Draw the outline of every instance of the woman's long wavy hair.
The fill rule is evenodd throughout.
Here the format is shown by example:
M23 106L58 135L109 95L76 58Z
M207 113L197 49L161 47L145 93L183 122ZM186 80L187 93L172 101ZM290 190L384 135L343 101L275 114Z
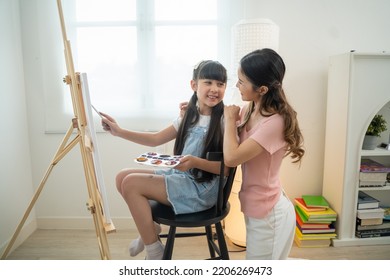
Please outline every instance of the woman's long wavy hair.
M294 163L300 162L305 152L303 146L303 136L299 127L296 112L288 102L283 89L282 84L286 68L282 59L274 50L265 48L265 49L256 50L244 56L240 62L240 67L242 72L252 84L255 91L262 86L268 87L268 92L262 96L261 101L260 108L257 108L262 116L270 116L274 114L280 114L284 120L284 139L287 143L287 151L285 156L291 155ZM249 120L251 113L256 109L253 100L249 106L243 122L239 128L239 132Z
M212 110L209 127L205 140L204 147L200 158L206 158L207 152L222 152L223 148L223 136L221 124L221 119L223 115L224 105L222 101L211 109ZM188 106L182 121L179 127L174 147L174 154L178 155L182 154L187 137L188 130L198 122L200 115L197 106L198 97L195 91L188 104ZM197 82L201 79L210 79L219 81L225 83L227 82L227 71L223 65L216 61L207 60L199 63L197 67L193 70L193 80ZM194 168L190 171L198 182L203 182L211 180L216 175L211 173Z

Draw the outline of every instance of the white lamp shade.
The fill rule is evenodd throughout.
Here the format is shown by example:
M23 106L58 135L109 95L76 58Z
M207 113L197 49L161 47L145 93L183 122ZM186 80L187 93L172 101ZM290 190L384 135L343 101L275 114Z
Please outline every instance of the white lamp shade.
M231 80L235 82L237 79L237 69L240 61L243 56L256 49L269 48L278 51L279 41L279 27L275 23L268 19L250 19L248 20L241 20L232 27L231 70ZM227 92L224 99L225 104L234 104L242 106L245 102L241 101L241 97L234 83L231 88Z
M232 50L232 60L233 74L236 71L240 60L243 56L254 50L264 48L270 48L278 52L279 40L279 27L275 23L268 19L252 19L250 20L242 20L235 24L232 28L232 43L233 41Z

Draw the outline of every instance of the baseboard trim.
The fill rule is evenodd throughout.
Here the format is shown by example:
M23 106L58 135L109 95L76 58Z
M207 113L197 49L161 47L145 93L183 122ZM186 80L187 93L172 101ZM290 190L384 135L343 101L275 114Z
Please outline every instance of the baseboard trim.
M8 255L10 254L18 247L24 242L25 242L28 237L38 228L36 220L32 220L32 221L25 223L23 227L19 233ZM0 250L2 255L11 240L15 232L12 232L12 234L9 239L9 240L2 244L1 243Z
M77 229L84 230L82 229L91 230L95 229L93 219L92 217L46 217L42 218L37 218L38 229ZM130 229L134 229L135 225L133 219L130 217L122 217L117 218L112 218L112 222L115 228L125 230Z
M384 237L363 238L352 238L336 239L332 239L332 245L335 247L360 246L381 245L390 245L390 236L386 236Z

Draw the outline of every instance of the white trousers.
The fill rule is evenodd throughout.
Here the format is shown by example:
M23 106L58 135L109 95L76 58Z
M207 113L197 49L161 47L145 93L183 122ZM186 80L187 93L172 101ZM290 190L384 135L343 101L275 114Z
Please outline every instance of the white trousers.
M279 200L273 209L265 218L261 219L252 218L245 216L246 230L246 259L251 260L274 260L287 259L289 255L294 239L296 219L294 207L292 203L283 192L281 195Z

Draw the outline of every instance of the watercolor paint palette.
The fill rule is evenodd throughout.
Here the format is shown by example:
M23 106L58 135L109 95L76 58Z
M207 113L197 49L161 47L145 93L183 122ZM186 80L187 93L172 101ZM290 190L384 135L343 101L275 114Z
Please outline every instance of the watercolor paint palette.
M142 154L133 160L136 162L136 163L149 166L157 167L172 168L176 166L180 163L180 158L184 157L180 155L179 156L175 156L163 154L161 154L154 152L148 152Z

